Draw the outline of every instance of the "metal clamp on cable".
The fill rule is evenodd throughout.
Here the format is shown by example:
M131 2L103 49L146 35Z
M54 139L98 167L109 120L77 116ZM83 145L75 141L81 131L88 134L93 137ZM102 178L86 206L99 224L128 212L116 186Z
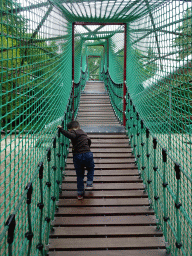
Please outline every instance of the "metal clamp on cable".
M11 214L8 219L6 223L5 224L7 227L8 225L8 233L7 242L10 244L12 244L14 239L14 234L16 223L15 218L15 214Z

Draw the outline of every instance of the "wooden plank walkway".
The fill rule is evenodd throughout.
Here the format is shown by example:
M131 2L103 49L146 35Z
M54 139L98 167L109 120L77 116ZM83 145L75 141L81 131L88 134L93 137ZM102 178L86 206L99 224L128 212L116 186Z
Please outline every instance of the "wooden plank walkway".
M118 122L113 112L108 96L105 91L103 83L87 83L85 90L81 97L81 101L79 109L78 120L85 130L87 126L92 126L94 132L88 134L92 141L91 149L94 154L95 167L94 188L92 191L86 191L83 200L77 200L75 171L73 166L71 149L67 160L66 175L62 185L62 193L58 204L59 210L55 215L55 225L54 232L50 234L49 255L54 256L113 256L142 256L146 255L157 256L161 256L166 255L164 239L161 231L156 230L156 221L153 210L149 209L149 203L142 181L139 177L137 168L135 164L135 160L128 142L125 132L118 133L116 132L121 126ZM111 130L115 129L115 132L108 133L100 132L99 130L101 126Z

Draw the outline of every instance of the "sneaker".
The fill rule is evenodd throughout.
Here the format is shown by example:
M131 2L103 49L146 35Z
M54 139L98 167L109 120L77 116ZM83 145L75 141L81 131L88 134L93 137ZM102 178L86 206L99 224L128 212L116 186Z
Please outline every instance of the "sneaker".
M78 200L82 200L83 199L83 195L78 195L77 198Z
M93 185L86 185L86 190L92 190L93 189Z

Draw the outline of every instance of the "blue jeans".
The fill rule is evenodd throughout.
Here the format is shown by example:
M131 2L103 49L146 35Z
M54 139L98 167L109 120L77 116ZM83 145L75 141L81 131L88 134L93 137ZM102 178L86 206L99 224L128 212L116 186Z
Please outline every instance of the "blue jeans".
M73 156L73 162L75 167L77 178L77 191L78 195L83 195L84 193L84 181L85 167L87 170L87 185L91 185L93 184L94 170L94 166L93 153L91 152L85 152L87 153L83 153L75 154Z

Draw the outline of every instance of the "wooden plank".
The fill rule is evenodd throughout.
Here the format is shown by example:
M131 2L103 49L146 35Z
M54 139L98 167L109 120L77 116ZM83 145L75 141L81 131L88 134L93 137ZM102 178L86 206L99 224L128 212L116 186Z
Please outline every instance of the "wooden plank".
M166 250L164 249L158 249L154 250L154 249L149 250L145 249L135 250L103 250L79 251L59 251L49 252L49 256L90 256L168 256L171 254L167 254Z
M87 120L85 121L89 120L90 122L96 120L107 121L105 120L113 121L117 121L117 119L116 118L112 116L113 117L105 116L94 116L92 115L91 117L85 116L87 117L83 116L79 116L78 115L77 120Z
M55 237L59 237L59 238L63 237L88 236L116 236L114 235L123 236L135 236L139 237L140 236L144 237L147 236L147 237L152 236L158 236L158 237L162 236L162 231L158 231L155 226L126 226L118 227L114 226L98 227L97 226L93 228L89 226L87 227L72 227L74 228L68 227L59 227L51 234L51 238Z
M128 137L124 134L101 134L103 133L98 134L86 133L88 134L90 138L97 138L102 139L100 138L106 139L110 139L117 138L121 139L122 138L126 138Z
M119 215L146 215L146 214L150 215L154 215L154 211L152 210L147 206L133 206L135 207L129 206L124 206L118 207L120 206L107 207L109 206L101 207L89 207L85 206L77 207L79 206L75 207L60 207L58 213L57 211L55 215L56 217L63 216L80 216L78 215L85 216L97 216L106 215L104 216L114 215L118 216Z
M122 182L120 183L131 183L135 182L137 183L141 183L143 182L142 179L141 179L137 176L114 176L116 177L112 176L95 176L94 179L94 184L97 183L104 183L108 182L113 183L119 182L118 183ZM65 176L65 181L68 182L75 182L75 184L77 179L76 176Z
M124 169L128 168L137 169L136 165L132 163L129 163L125 164L127 163L119 164L121 163L117 164L99 164L99 163L95 165L95 169ZM66 168L67 169L65 170L74 169L74 165L72 164L68 164Z
M126 148L127 150L127 144L125 143L121 144L113 143L105 144L107 143L100 143L98 147L98 144L93 144L91 145L91 149L94 148L98 148L99 146L99 149L103 148L107 150L109 147L109 149L114 148L118 149L119 148Z
M163 238L151 237L145 238L147 237L141 237L143 238L137 237L136 238L130 237L123 237L119 238L115 237L116 238L88 238L84 239L80 238L76 238L70 239L72 238L63 239L65 238L58 239L52 240L54 239L50 239L50 243L49 248L62 249L64 250L69 249L75 250L76 249L103 249L107 248L114 249L120 248L125 249L125 248L130 249L146 248L147 249L161 248L165 248Z
M115 176L126 175L128 176L139 175L137 169L131 169L127 170L106 170L108 171L104 170L95 170L94 175L95 176L101 175L104 176ZM76 176L76 174L75 170L67 170L69 171L65 171L65 175L68 176ZM86 172L85 173L86 175Z
M83 217L79 216L67 217L55 217L55 226L83 226L95 225L97 226L112 225L114 226L119 225L126 226L124 225L130 226L128 225L135 226L139 226L144 225L142 226L151 225L156 225L155 218L155 216L151 215L147 216L143 215L133 216L126 215L128 216L87 216ZM77 201L81 204L80 200Z
M116 153L94 153L94 159L99 158L105 159L106 158L118 158L116 159L123 158L134 158L134 155L133 157L132 153L127 152L127 153L118 152ZM72 153L69 153L68 156L69 159L73 157Z
M110 191L96 191L94 190L90 191L85 191L84 199L85 198L100 198L106 197L105 198L111 197L120 198L125 198L123 197L130 198L137 198L141 197L143 198L147 198L147 193L144 193L143 190L133 190L118 191L114 190ZM71 197L70 198L74 197L75 199L77 195L76 191L63 191L61 197L60 195L61 200L63 198Z
M98 105L105 106L103 105L111 106L111 104L109 100L96 100L93 99L89 100L85 100L81 101L80 105L78 106L83 106L81 107L89 105L92 106Z
M116 153L114 152L120 153L124 153L128 152L128 153L132 152L131 148L125 147L127 148L110 148L112 147L108 148L100 148L102 147L96 148L92 148L91 146L91 152L96 153L102 153L100 152L105 153Z
M94 159L94 163L97 164L104 164L108 163L106 164L121 163L119 164L127 163L125 164L135 163L135 159L132 154L132 157L126 158L119 158L121 159L113 158L108 158L102 159L104 158L99 159L99 158ZM67 159L67 163L66 161L67 164L72 164L73 162L73 160L71 159Z
M141 183L107 183L103 184L101 183L98 183L94 184L94 190L129 190L144 189L144 185ZM76 190L77 187L75 183L64 183L63 181L62 186L62 190Z
M84 206L125 206L147 206L149 205L149 201L148 198L98 198L85 198L82 200L81 201L75 198L76 199L60 199L58 205L63 206L79 206L77 205Z
M107 126L114 125L118 125L118 122L116 121L107 121L109 120L105 121L103 119L103 121L99 119L97 120L91 121L79 120L76 121L80 121L78 122L83 123L85 125L98 125L98 123L101 125L106 125Z
M90 139L92 140L92 144L95 143L102 143L100 144L108 143L112 143L114 144L121 143L125 144L124 143L128 144L129 142L128 138L122 138L124 139L117 138L117 139L115 138L111 140L112 139L105 139L97 138L99 139L94 138Z
M132 153L132 151L131 147L126 146L122 147L100 147L100 144L99 147L94 146L93 148L91 144L91 152L100 153L116 153L114 152L119 153ZM69 153L73 152L72 151L72 147L70 145L69 149Z
M102 118L106 117L110 117L117 118L113 115L115 114L111 112L106 112L100 113L96 112L98 113L79 113L77 117L77 118L82 117L89 117L87 118L96 117L100 117Z

